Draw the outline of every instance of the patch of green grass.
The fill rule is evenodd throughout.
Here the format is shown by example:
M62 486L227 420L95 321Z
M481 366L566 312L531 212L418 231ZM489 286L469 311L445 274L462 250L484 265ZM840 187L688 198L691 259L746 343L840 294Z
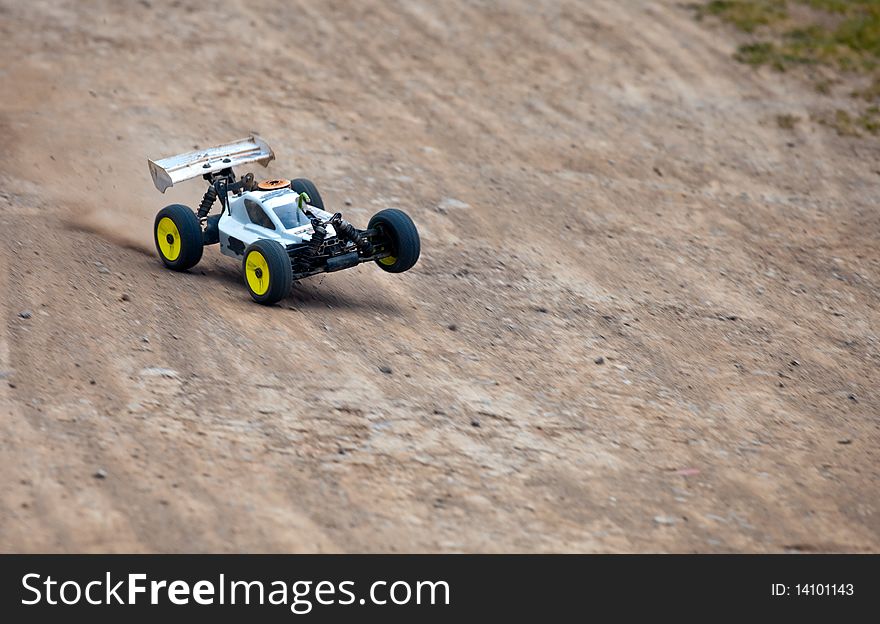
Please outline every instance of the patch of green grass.
M844 14L850 11L853 7L860 3L849 0L800 0L801 4L809 5L812 8L834 14Z
M860 16L847 19L834 28L828 28L815 24L802 28L793 29L783 34L782 48L790 55L800 58L808 58L815 62L837 67L845 71L874 70L880 60L880 14L872 18Z
M841 136L861 137L864 131L874 136L880 135L880 106L871 106L857 115L853 115L842 109L835 110L833 114L820 116L816 121L832 128Z
M825 122L832 127L842 136L860 136L855 119L846 111L838 108L830 119Z
M876 106L870 106L858 117L858 124L866 131L875 136L880 134L880 107Z
M764 41L740 46L734 56L736 60L756 67L766 65L778 71L786 71L786 69L795 65L808 65L818 63L811 56L798 53L794 50L779 46L771 42Z
M864 88L852 92L852 96L869 102L880 102L880 76L875 76L871 84Z
M845 70L874 69L880 65L880 0L713 0L697 7L697 16L701 18L708 15L715 16L747 33L762 33L762 39L740 47L739 56L749 64L765 64L783 69L793 64L822 63L837 66ZM789 9L796 4L810 7L814 12L795 17Z
M831 94L832 90L832 81L827 79L819 79L814 83L814 87L817 92L823 95L827 95Z
M781 114L776 117L777 125L781 128L787 130L794 130L797 124L800 120L800 118L794 115L788 114Z
M875 67L880 57L880 4L872 3L862 11L852 13L831 33L830 44L849 52L862 55ZM860 4L854 1L853 4Z
M775 60L778 53L775 45L770 42L757 42L740 46L733 57L740 62L755 66L768 65L775 65ZM779 68L784 70L784 67Z
M712 0L708 4L698 7L698 17L709 15L718 17L744 31L750 33L754 32L761 26L765 26L787 18L786 0Z
M845 82L839 78L853 78L861 83L866 76L871 81L869 86L853 92L853 96L871 105L856 114L838 110L821 118L821 122L835 128L841 135L880 134L880 0L711 0L696 7L697 19L713 16L751 35L751 40L741 45L735 54L736 60L757 67L766 66L778 71L784 71L798 67L811 68L806 74L811 77L818 93L831 94L833 85ZM838 78L828 78L829 71L839 71Z

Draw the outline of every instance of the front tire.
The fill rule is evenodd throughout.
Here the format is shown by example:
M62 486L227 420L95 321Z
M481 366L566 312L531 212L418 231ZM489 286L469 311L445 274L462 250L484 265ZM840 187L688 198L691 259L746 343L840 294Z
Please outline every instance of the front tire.
M402 211L395 209L386 209L374 215L370 220L368 229L377 229L387 241L390 255L375 261L380 268L390 273L400 273L408 270L417 263L420 253L420 238L416 226L408 215Z
M200 261L203 251L203 235L199 221L195 213L185 205L175 204L166 207L159 211L154 222L154 240L158 254L167 268L177 271L185 271L193 267Z
M255 242L245 250L243 261L243 269L245 285L254 301L263 305L273 305L288 295L292 284L292 268L290 258L285 249L275 241L263 239Z

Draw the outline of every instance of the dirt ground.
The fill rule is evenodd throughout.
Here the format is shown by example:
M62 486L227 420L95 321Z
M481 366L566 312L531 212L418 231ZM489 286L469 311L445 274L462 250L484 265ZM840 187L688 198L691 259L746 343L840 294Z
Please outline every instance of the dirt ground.
M820 97L794 76L752 70L731 60L736 38L721 26L699 22L677 1L598 0L218 2L0 1L0 305L0 551L32 552L375 551L588 552L875 551L880 547L880 370L878 146L807 122L786 130L774 121L782 113L808 118ZM160 195L152 185L145 161L245 136L252 131L266 138L278 159L257 176L309 177L320 187L326 204L361 226L381 207L399 207L411 213L422 233L422 258L412 271L395 277L369 265L296 284L288 300L269 310L251 302L235 263L210 247L200 265L185 275L164 270L151 245L152 216L166 203L197 205L204 188L197 180Z

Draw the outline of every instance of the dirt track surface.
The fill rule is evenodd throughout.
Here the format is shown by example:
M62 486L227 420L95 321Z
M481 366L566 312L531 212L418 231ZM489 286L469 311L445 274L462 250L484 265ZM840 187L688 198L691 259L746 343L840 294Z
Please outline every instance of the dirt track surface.
M729 59L736 42L721 28L698 23L674 2L219 2L95 2L1 1L0 6L0 132L0 304L0 551L877 551L880 546L878 263L878 148L806 123L790 132L776 125L776 114L808 115L819 97L792 77L750 71ZM251 303L235 263L212 248L188 275L163 270L150 241L153 214L166 203L198 204L203 184L186 183L162 196L152 187L145 161L244 136L255 130L278 154L265 176L310 177L328 204L361 226L381 207L399 207L410 212L422 232L422 259L411 272L395 277L370 266L300 282L283 305L269 309Z

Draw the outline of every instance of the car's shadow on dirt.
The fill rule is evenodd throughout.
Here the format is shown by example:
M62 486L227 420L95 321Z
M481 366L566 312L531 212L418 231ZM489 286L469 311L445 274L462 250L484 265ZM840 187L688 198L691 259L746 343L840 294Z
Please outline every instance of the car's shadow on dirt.
M397 305L387 299L378 297L365 290L360 293L348 293L340 287L332 286L317 287L300 283L293 286L289 295L281 304L300 309L319 309L324 311L337 308L369 311L397 316L401 311Z
M387 314L400 314L401 310L395 303L372 293L368 288L356 293L347 292L341 284L320 284L324 277L320 276L294 282L289 295L279 303L281 307L301 309L312 309L325 311L333 308L356 310L365 310ZM240 272L224 263L209 261L187 273L200 279L217 282L228 288L247 293Z

